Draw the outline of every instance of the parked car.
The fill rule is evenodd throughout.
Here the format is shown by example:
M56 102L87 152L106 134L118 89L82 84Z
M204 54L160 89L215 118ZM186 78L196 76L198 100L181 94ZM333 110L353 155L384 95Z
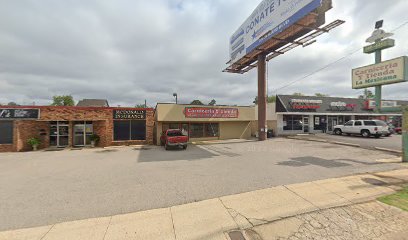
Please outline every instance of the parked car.
M377 138L378 138L389 133L388 126L385 122L378 120L352 120L343 125L336 125L334 128L334 134L341 135L344 133L348 135L356 134L357 135L361 135L364 137L368 137L373 136Z
M388 131L385 135L384 133L384 136L388 137L392 135L393 134L395 134L395 127L391 124L390 123L386 125L388 125Z
M402 128L400 127L398 127L394 129L395 133L400 134L402 134Z
M183 149L187 149L189 138L188 140L188 136L183 135L182 131L179 129L170 129L163 132L160 138L161 145L164 146L167 151L170 147L182 147Z

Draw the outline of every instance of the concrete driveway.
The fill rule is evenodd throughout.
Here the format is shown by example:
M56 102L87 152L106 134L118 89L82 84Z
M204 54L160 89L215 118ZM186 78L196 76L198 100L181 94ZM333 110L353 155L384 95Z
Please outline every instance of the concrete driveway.
M359 173L392 170L406 167L397 163L385 163L378 160L396 157L385 153L357 148L320 143L278 138L264 142L254 142L198 146L191 145L187 151L180 150L166 151L161 147L152 146L145 150L129 147L106 149L69 150L54 152L0 153L0 231L5 230L44 225L73 220L107 216L144 210L165 207L286 184L297 183L342 176Z

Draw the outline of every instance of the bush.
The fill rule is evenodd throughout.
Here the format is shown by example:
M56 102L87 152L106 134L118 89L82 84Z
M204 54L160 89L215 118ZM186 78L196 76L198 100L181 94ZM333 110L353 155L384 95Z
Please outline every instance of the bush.
M90 140L96 143L99 142L100 138L97 134L93 134L90 136Z
M39 146L41 142L38 138L31 138L29 139L28 139L27 143L32 146Z

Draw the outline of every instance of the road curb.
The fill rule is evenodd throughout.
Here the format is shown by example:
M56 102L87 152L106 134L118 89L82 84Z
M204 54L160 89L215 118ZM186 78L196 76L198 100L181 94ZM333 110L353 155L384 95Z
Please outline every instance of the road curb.
M377 147L374 148L377 150L384 151L393 153L402 154L402 151L392 149Z
M330 142L328 143L332 143L340 145L348 146L357 147L361 148L361 145L357 144L343 142L335 141L334 142Z

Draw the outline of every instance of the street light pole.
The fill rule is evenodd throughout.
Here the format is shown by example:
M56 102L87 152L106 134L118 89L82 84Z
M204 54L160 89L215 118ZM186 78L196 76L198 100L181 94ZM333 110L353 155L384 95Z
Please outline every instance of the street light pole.
M174 96L176 100L176 104L178 104L178 94L177 93L173 93L173 98Z

